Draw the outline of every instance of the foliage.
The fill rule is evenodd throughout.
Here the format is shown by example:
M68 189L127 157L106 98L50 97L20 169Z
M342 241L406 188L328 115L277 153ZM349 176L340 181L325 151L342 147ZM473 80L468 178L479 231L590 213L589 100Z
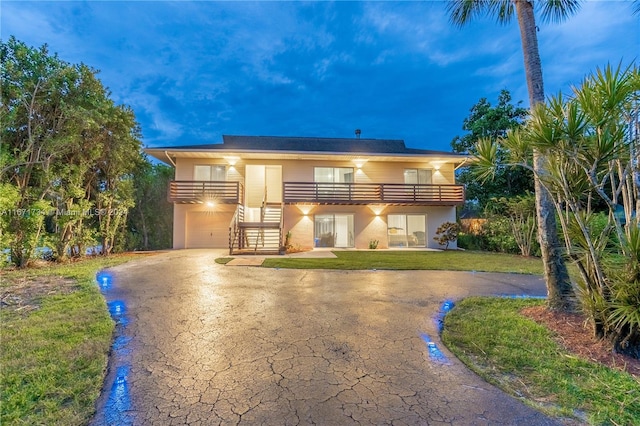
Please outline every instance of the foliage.
M487 250L506 253L512 253L514 254L519 252L517 242L513 235L509 219L502 216L496 215L489 218L483 227L482 234L484 237Z
M638 117L640 98L640 72L636 66L625 68L608 66L587 77L571 96L556 95L534 109L531 120L523 129L511 133L500 142L508 147L513 154L513 162L525 167L526 153L534 149L543 154L547 164L540 180L552 195L564 235L567 254L577 265L581 278L579 297L583 308L592 320L597 334L610 340L616 350L640 357L640 324L637 320L638 292L640 277L634 271L640 270L640 239L638 235L638 214L640 210L640 143ZM599 225L594 221L593 198L599 198L607 210L607 225ZM492 150L480 147L477 154L484 157L483 164L491 163ZM611 263L612 251L616 262Z
M475 233L470 233L461 232L458 234L457 247L467 250L480 251L488 251L486 241L483 235Z
M510 226L510 235L514 240L523 256L529 256L533 254L536 249L536 232L535 207L535 197L531 194L527 194L510 198L503 197L499 198L493 198L491 203L486 209L490 218L489 222L492 222L502 217L506 218Z
M485 139L492 141L505 136L508 130L519 127L524 121L528 115L528 110L519 106L520 102L515 105L511 103L511 95L509 91L503 89L498 96L498 103L494 106L489 103L486 98L482 98L471 108L469 116L464 119L462 129L469 132L462 136L456 136L451 142L451 146L454 152L475 154L475 146L478 140ZM466 198L478 204L478 209L483 211L491 198L508 197L521 194L533 190L532 175L530 171L505 165L501 165L499 170L491 181L481 183L477 178L474 166L470 165L459 170L456 179L459 183L464 184ZM499 158L504 159L507 155L503 148L493 144L501 151L496 153Z
M369 249L377 249L379 244L379 240L375 240L371 239L369 243Z
M96 76L97 72L84 64L72 65L49 53L45 45L39 49L31 48L12 37L6 42L0 43L0 53L2 78L0 120L1 124L0 175L4 184L14 189L3 188L3 194L14 194L10 204L4 195L0 199L2 212L9 212L2 221L2 240L9 240L12 262L18 266L25 266L44 235L58 259L84 255L86 248L99 242L105 255L113 249L115 240L122 237L124 222L133 203L132 170L140 160L140 131L133 112L127 107L115 105L108 93Z
M172 248L173 205L167 199L167 188L171 179L173 179L174 169L163 164L153 164L148 161L144 161L139 163L133 173L135 206L131 211L128 217L127 250L152 250Z
M436 231L436 235L433 239L438 242L438 244L445 246L445 250L447 250L450 243L456 241L460 230L460 226L456 223L450 222L445 222L438 227Z
M611 369L573 356L558 344L546 328L518 313L522 308L544 304L539 300L472 297L462 301L445 317L442 338L447 347L468 366L486 380L551 415L573 417L578 413L583 413L589 424L599 425L608 424L628 425L635 424L640 416L640 404L637 397L638 382L629 374Z

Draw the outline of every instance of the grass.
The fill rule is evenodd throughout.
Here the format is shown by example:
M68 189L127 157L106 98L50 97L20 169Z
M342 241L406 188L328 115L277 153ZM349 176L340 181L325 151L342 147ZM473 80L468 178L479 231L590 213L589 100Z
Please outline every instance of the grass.
M548 329L519 314L519 310L525 307L545 303L539 300L528 300L472 297L462 301L446 316L442 336L443 341L452 352L470 368L486 380L550 415L572 417L596 425L637 425L640 418L640 383L631 375L574 357L556 343Z
M17 286L30 292L21 294L32 310L3 308L0 312L2 343L0 347L0 424L56 424L73 425L86 424L93 414L95 401L99 395L105 374L114 325L109 316L104 299L95 283L95 273L101 269L126 262L139 256L132 255L104 258L97 258L70 264L23 270L3 271L0 280L3 297ZM41 282L47 282L47 291L33 291Z
M262 266L272 268L319 269L364 270L374 269L387 270L443 270L505 272L529 274L543 274L542 261L537 258L526 258L521 256L498 253L467 251L452 251L335 251L336 258L266 258Z

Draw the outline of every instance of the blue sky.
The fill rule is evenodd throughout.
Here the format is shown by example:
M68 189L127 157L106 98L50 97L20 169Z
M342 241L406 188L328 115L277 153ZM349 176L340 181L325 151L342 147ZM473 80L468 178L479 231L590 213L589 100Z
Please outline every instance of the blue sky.
M505 27L486 17L460 29L449 24L444 1L398 2L235 2L75 1L1 1L0 36L4 41L11 35L35 47L45 43L65 61L86 64L100 71L99 77L110 90L115 101L132 107L142 128L146 147L221 142L222 134L337 137L353 137L355 128L362 128L362 137L404 139L409 147L450 151L450 140L463 133L461 125L472 106L483 96L494 104L501 89L511 90L515 101L528 105L519 34L516 21ZM568 90L590 72L609 63L629 64L640 55L640 15L633 15L630 1L585 1L579 13L562 24L539 24L539 41L547 95Z

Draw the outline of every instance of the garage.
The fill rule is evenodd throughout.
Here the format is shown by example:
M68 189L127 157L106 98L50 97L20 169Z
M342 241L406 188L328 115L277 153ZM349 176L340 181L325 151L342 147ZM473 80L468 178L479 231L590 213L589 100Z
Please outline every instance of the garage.
M217 211L198 211L194 212L188 212L186 218L186 248L228 248L229 244L229 225L233 216L233 212Z

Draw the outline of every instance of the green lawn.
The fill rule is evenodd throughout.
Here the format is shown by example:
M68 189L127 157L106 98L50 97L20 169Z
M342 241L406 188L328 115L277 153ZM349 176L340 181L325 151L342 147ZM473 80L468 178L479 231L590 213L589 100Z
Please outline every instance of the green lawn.
M631 375L580 359L567 352L554 341L548 329L519 314L519 310L524 307L545 303L539 300L531 300L471 297L460 302L445 318L442 339L449 349L470 368L489 382L497 385L512 395L549 414L576 418L594 425L638 425L640 421L640 382Z
M95 259L64 265L15 271L1 271L0 286L3 298L10 303L0 310L0 322L2 342L0 346L0 425L43 424L75 425L86 424L93 414L95 401L99 395L105 374L114 325L109 315L105 302L95 282L96 272L103 268L120 264L139 257L139 254Z
M543 274L542 263L539 258L527 258L520 256L497 253L466 251L384 251L335 251L337 258L266 258L262 267L278 268L363 270L376 269L399 270L446 270L504 272L531 274Z

